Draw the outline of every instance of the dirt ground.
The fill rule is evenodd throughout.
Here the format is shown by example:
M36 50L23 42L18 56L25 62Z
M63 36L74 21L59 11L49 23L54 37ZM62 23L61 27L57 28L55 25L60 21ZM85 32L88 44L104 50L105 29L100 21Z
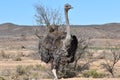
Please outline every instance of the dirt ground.
M22 53L23 55L24 53L24 56L20 56L22 60L21 61L17 61L9 59L2 60L1 58L0 63L0 71L4 70L5 69L15 69L17 65L18 66L19 65L24 66L35 65L39 65L39 64L44 66L48 66L48 63L47 65L43 62L39 61L41 60L35 59L35 60L30 57L29 58L29 54L34 53L34 50L37 44L38 44L37 41L32 40L24 41L23 41L12 40L8 42L6 41L3 42L2 40L0 43L1 47L0 50L2 54L3 50L5 54L10 54L11 56L15 55L17 56ZM62 80L120 80L120 78L67 78L65 79L59 79ZM90 69L97 69L99 67L101 71L102 69L100 65L100 64L104 61L100 59L92 63L92 68ZM104 51L93 51L93 53L95 53L94 57L99 56L99 54L100 54ZM120 72L120 60L116 65L117 69L119 69ZM45 78L43 79L38 79L41 80L54 80L51 78ZM21 49L21 46L25 46L26 49ZM120 39L119 41L117 41L119 44ZM31 45L28 45L29 44Z
M120 80L120 78L97 78L99 79L93 78L70 78L66 79L59 79L62 80ZM52 79L42 79L45 80L54 80Z

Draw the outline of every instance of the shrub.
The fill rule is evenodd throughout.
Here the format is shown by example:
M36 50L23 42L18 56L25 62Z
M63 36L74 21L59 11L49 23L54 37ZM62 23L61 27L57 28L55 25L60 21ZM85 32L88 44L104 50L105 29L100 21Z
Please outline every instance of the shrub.
M6 80L2 77L0 77L0 80Z
M12 59L15 61L22 61L21 57L16 57Z
M31 73L31 75L33 79L37 79L39 76L39 74L37 73Z
M101 64L103 65L103 69L104 68L110 73L112 77L113 77L117 76L115 74L115 65L119 62L120 58L120 52L115 50L112 50L111 48L111 54L112 54L109 59L108 55L105 55L105 63Z
M74 77L78 74L77 73L74 69L73 65L69 65L71 64L64 66L63 67L58 73L58 77L61 78L69 78Z
M35 68L37 70L42 70L40 69L45 70L46 69L45 66L40 65L36 65Z
M29 71L35 68L34 67L33 65L29 65L25 67L25 70Z
M10 55L5 53L5 51L3 50L1 50L0 57L7 59L11 56Z
M16 71L18 75L22 75L26 73L25 68L23 68L23 67L19 65L18 67L17 65Z
M88 77L97 78L103 78L104 76L104 74L100 73L99 73L95 70L91 70L83 72L82 76L83 74L83 77L87 77L88 79Z

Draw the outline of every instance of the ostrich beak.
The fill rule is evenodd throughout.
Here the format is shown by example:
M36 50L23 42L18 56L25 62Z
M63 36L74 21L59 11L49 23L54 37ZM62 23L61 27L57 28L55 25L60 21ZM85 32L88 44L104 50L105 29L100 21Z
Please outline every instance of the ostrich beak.
M73 9L73 7L70 8Z

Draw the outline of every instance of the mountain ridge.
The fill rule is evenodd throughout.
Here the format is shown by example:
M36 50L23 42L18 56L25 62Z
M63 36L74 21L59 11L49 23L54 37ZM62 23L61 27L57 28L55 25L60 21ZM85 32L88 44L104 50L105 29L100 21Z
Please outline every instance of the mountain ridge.
M82 34L86 37L99 38L120 38L120 23L105 23L107 24L95 25L71 25L72 33L77 35L78 36L80 35L78 34ZM40 35L43 35L45 31L45 27L32 26L31 24L31 26L25 25L19 25L12 23L2 23L4 24L0 24L0 36L15 36L13 35L20 36L21 34L30 35L28 36L33 35L34 35L36 29L38 30Z

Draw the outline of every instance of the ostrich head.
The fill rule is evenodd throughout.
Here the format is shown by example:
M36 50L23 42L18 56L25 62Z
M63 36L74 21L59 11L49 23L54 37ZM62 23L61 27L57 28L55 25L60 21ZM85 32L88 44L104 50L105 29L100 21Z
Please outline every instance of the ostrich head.
M67 11L73 8L70 4L65 4L64 8L65 10L66 11Z

